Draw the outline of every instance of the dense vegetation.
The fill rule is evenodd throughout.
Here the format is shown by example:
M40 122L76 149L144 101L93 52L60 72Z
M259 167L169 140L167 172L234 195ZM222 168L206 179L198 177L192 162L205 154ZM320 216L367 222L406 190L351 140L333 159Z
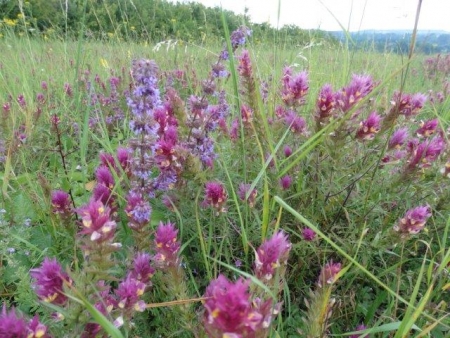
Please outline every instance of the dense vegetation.
M437 338L449 337L450 240L450 55L413 55L408 59L394 53L365 52L311 40L300 47L276 34L277 44L260 45L246 26L229 33L226 14L221 18L223 35L200 44L152 44L150 37L131 39L121 33L109 38L106 30L95 34L81 26L74 34L63 30L51 40L44 25L40 34L22 30L25 26L11 22L0 41L0 279L0 338L97 337L182 337L245 338L288 337L329 338L334 336L400 338L411 336ZM111 16L112 28L123 24Z
M36 35L41 34L52 37L56 36L77 37L79 32L83 32L87 37L95 39L145 40L155 42L171 39L178 39L188 42L213 42L223 39L224 31L221 17L223 12L231 31L235 29L240 25L245 24L251 27L255 41L271 43L276 39L282 39L285 43L296 44L303 44L312 38L321 39L325 38L332 40L325 32L303 30L295 26L286 26L277 31L267 23L257 24L250 24L251 19L246 15L236 15L230 11L222 11L218 8L210 8L197 3L173 3L162 0L103 0L99 1L89 0L75 0L63 2L59 0L41 0L25 1L22 8L16 0L1 0L0 5L0 17L5 27L14 27L18 31L25 31Z

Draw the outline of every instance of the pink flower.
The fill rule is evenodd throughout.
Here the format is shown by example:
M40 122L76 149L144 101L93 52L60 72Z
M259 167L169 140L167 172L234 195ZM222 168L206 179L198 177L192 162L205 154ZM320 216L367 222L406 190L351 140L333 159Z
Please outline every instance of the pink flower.
M238 71L241 76L245 78L250 78L252 75L252 66L248 50L243 50L241 54L238 58L238 63L239 61L238 67Z
M180 247L180 243L177 239L178 231L173 224L169 222L165 224L161 222L156 230L155 239L156 254L153 258L154 263L160 268L164 268L170 266L178 266L179 259L178 254Z
M140 300L140 298L144 293L146 288L145 284L133 278L129 275L125 280L121 282L115 292L118 301L117 306L121 309L128 311L133 311L142 312L146 309L146 305L144 301Z
M367 119L361 122L356 134L356 138L360 140L369 140L373 139L380 129L380 124L381 118L376 112L372 112Z
M226 191L224 187L221 183L213 182L207 182L205 186L205 195L204 200L201 204L205 207L210 206L217 210L218 213L226 211L225 206L228 196Z
M253 310L249 292L249 281L241 278L234 283L230 282L226 277L220 274L217 279L212 281L207 288L204 296L208 299L204 303L205 311L203 323L209 337L247 337L256 330L263 318L261 314Z
M285 190L289 189L292 183L292 177L289 175L285 175L287 176L283 176L279 181L280 185L281 186L283 190Z
M392 135L389 141L388 148L389 150L394 149L399 149L404 143L408 136L408 128L400 128L395 131Z
M0 315L0 337L13 338L18 337L23 338L27 337L28 332L27 331L27 325L25 319L17 316L14 309L8 312L6 310L6 304L4 304Z
M293 133L298 134L308 135L307 127L305 119L298 115L293 111L289 110L284 117L285 124L288 126Z
M359 338L368 337L368 335L366 334L352 334L354 335L350 335L349 338ZM363 324L361 324L356 327L355 331L362 331L367 329L367 327Z
M336 100L336 95L333 91L331 84L325 84L320 90L316 104L316 108L315 119L318 123L323 124L327 122L333 114L337 103Z
M309 89L309 82L308 73L305 71L299 73L295 75L292 74L292 69L289 67L285 67L283 72L282 83L282 89L281 94L283 102L289 107L298 106L302 105L306 102L304 98L307 93Z
M251 184L247 184L241 183L239 186L238 195L241 201L246 201L251 208L254 206L257 194L257 191L254 187L250 192Z
M417 114L423 107L427 99L426 95L420 93L412 94L406 94L397 92L394 93L392 101L393 107L398 113L405 116L405 117L409 117Z
M67 301L67 297L63 294L63 287L64 283L71 283L69 276L63 271L61 265L54 259L52 260L46 257L43 262L40 268L30 270L30 274L35 280L34 284L36 292L40 299L46 302L58 305L63 305Z
M371 77L367 75L356 75L354 74L349 85L336 94L336 100L338 105L343 112L348 112L356 104L360 101L372 91L374 87L374 83Z
M83 234L90 235L90 241L100 243L110 240L112 240L115 234L115 230L117 226L115 221L111 220L111 209L105 205L100 201L91 200L88 204L81 208L78 212L82 220L82 229L79 234Z
M416 134L420 137L424 137L426 138L432 135L436 132L438 125L438 119L433 119L425 122L421 122L420 124L420 128L416 131Z
M150 265L151 257L148 253L138 253L135 257L133 263L132 269L130 273L131 277L143 283L148 284L151 278L155 272L155 269Z
M411 235L419 233L425 226L425 224L428 219L432 215L429 206L420 206L415 208L414 208L407 211L403 218L400 219L398 223L394 227L394 231L399 232L403 236L407 235Z
M313 229L308 228L304 228L302 231L302 236L305 241L313 241L315 239L316 235L316 234Z
M318 285L319 287L323 287L327 285L330 285L334 283L336 279L336 275L341 271L341 263L333 263L333 261L326 263L324 267L323 266L318 279Z
M271 280L277 269L283 265L287 264L288 257L292 246L288 239L288 237L283 231L275 232L272 237L263 242L260 247L256 251L254 270L257 277L262 280Z
M69 215L73 212L72 211L71 203L69 194L61 190L56 190L52 192L51 202L53 209L52 208L53 213L58 214L65 215Z
M286 158L291 156L292 154L292 148L290 146L286 145L283 150L284 154Z

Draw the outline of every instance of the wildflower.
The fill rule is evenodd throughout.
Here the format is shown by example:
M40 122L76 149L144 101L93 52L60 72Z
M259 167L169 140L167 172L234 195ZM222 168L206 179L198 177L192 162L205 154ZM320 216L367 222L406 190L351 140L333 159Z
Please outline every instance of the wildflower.
M28 327L28 333L27 338L48 338L49 336L47 333L47 327L41 323L40 324L39 319L37 315L33 317L33 319L29 322Z
M26 106L26 101L23 95L21 94L17 97L17 101L20 107L23 108Z
M289 189L292 183L292 177L289 175L284 175L279 181L279 183L283 190L285 190Z
M100 201L91 200L88 204L80 209L77 213L81 216L82 222L82 229L80 234L85 234L90 235L90 241L100 243L111 240L113 239L115 232L117 226L115 221L111 220L111 209L105 205Z
M238 66L238 71L241 76L245 78L250 78L252 75L252 66L248 50L243 50L241 54L238 58L239 63Z
M131 311L143 312L146 308L145 302L138 299L144 294L145 290L145 284L135 279L129 275L126 279L120 283L118 287L115 291L115 294L118 300L117 306L121 309L127 311Z
M431 165L439 156L444 150L446 145L445 141L439 136L430 140L426 140L420 144L417 140L412 140L408 142L408 150L410 154L407 166L407 171L412 171L418 168L426 168L431 166Z
M218 62L212 66L212 73L211 73L214 78L226 78L228 75L229 74L225 67L222 63Z
M7 312L6 308L6 304L3 304L2 310L0 314L0 336L3 337L9 338L9 337L13 338L17 337L20 338L24 338L28 336L27 328L27 324L24 318L17 316L14 309Z
M254 187L250 192L251 184L246 184L242 183L239 185L238 194L240 200L245 201L246 201L251 208L254 206L257 194L257 191Z
M206 299L204 303L205 311L203 320L208 336L216 338L223 337L245 337L254 332L261 323L263 318L261 314L254 310L250 299L249 288L249 281L239 278L235 283L231 282L223 275L219 275L217 279L210 282L204 295Z
M63 292L63 287L64 283L71 283L69 276L63 271L61 265L54 259L52 260L46 257L43 262L40 268L30 270L30 274L35 280L34 285L36 289L36 292L40 299L46 302L58 305L64 305L67 299Z
M247 37L251 36L252 31L251 30L244 26L240 26L237 30L233 31L230 37L230 40L233 51L237 49L240 46L244 45L246 42ZM222 60L226 60L229 58L224 58L225 56L226 55L221 55Z
M133 266L129 276L143 283L148 284L155 271L150 264L151 256L144 252L142 253L137 253L133 261Z
M438 125L438 121L437 119L433 119L425 122L422 121L420 124L420 128L416 131L417 136L420 137L425 137L425 138L429 137L435 133L437 129Z
M282 83L283 85L281 94L283 102L290 107L303 105L305 101L304 97L307 93L309 89L309 82L308 73L305 71L299 73L294 76L290 67L285 67L283 72Z
M244 126L248 126L252 123L253 119L253 111L251 108L244 104L242 104L241 107L241 115Z
M336 280L337 273L338 274L341 270L341 263L333 263L333 261L327 263L323 266L318 279L318 286L322 288L324 286L333 284Z
M394 227L394 231L399 232L402 236L409 235L413 235L418 233L425 227L425 223L432 214L430 208L427 206L421 206L414 208L407 211L403 218L400 219L398 223Z
M311 241L315 239L316 235L316 233L311 229L307 227L302 230L302 236L305 241Z
M308 135L307 127L305 119L297 115L297 113L291 110L289 110L284 117L285 124L289 127L292 132L296 134L301 134Z
M71 203L69 194L61 190L56 190L52 192L51 202L53 209L52 208L53 213L63 215L70 215L72 212Z
M408 136L408 129L406 128L400 128L393 133L389 141L388 148L388 150L397 149L399 149L404 143Z
M366 334L352 334L354 335L350 335L349 338L359 338L368 337L368 335ZM361 324L356 327L355 331L362 331L367 329L367 327L363 324Z
M422 109L427 99L426 95L420 93L412 94L403 94L405 93L400 94L399 92L395 92L392 99L391 104L392 102L393 107L392 109L398 112L398 114L408 117L415 115Z
M369 140L373 139L380 129L380 124L381 118L376 112L372 112L367 119L361 122L356 134L356 138L360 140Z
M204 200L201 204L205 207L210 206L217 210L218 213L222 212L226 212L225 206L228 196L226 191L224 187L221 183L215 182L207 182L205 186L205 195Z
M341 91L336 94L336 100L339 107L343 112L347 112L351 109L360 101L372 91L374 87L374 83L371 77L367 75L358 75L354 74L348 86L341 89Z
M270 239L265 240L256 251L254 270L257 277L263 280L271 280L277 269L282 266L287 264L288 257L292 246L288 239L288 236L281 231L277 231Z
M73 91L71 85L69 83L65 83L64 86L64 91L67 96L72 97L73 95Z
M291 156L292 154L292 148L290 146L286 145L283 150L284 154L286 158Z
M144 200L140 194L132 193L127 197L127 205L125 209L127 215L130 221L129 225L131 229L138 230L143 228L150 222L152 209L148 201Z
M320 90L316 104L316 108L315 119L319 125L321 125L327 122L333 114L335 110L336 104L336 96L330 84L325 84Z
M154 263L159 267L162 268L170 266L178 266L179 259L178 257L178 253L180 249L180 243L177 239L178 231L173 224L169 222L165 224L161 222L160 223L156 231L155 238L156 255L153 258Z

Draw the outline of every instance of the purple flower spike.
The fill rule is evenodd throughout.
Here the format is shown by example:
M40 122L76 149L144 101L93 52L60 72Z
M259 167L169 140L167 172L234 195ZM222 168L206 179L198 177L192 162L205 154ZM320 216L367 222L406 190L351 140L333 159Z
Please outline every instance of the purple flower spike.
M283 102L290 107L303 105L305 102L304 98L307 93L309 89L309 82L308 73L305 71L299 73L294 76L290 67L285 67L282 79L282 83L283 85L281 94Z
M420 128L416 131L417 136L427 138L434 134L436 132L438 125L438 119L434 119L425 122L421 122L420 124Z
M374 87L374 83L371 77L367 75L356 75L354 74L350 83L348 86L343 88L337 95L337 102L339 106L343 112L348 112L356 104L360 101L372 91Z
M276 271L276 269L283 265L287 264L288 257L292 246L288 239L288 236L284 232L280 231L275 233L271 238L266 240L256 251L254 270L257 277L262 280L271 280Z
M263 317L261 314L253 310L249 292L249 281L241 278L234 283L229 281L226 277L220 274L217 279L212 281L206 289L205 296L207 299L204 304L206 310L204 316L204 323L206 331L209 337L250 337L262 321Z
M130 276L128 276L125 281L121 282L118 287L115 291L118 301L118 307L126 311L133 311L142 312L145 310L146 306L144 301L139 300L144 293L146 288L145 284L135 279Z
M47 327L41 323L40 324L39 319L37 315L30 321L30 322L28 326L28 333L27 338L46 338L50 337L47 333Z
M224 187L221 183L215 182L207 182L205 186L205 197L202 203L203 206L206 207L210 206L217 210L218 213L222 212L226 212L225 206L228 196L226 191Z
M333 114L335 110L336 104L336 95L333 91L331 84L325 84L321 89L319 93L316 105L317 109L316 110L315 118L318 123L323 124L327 122Z
M400 128L393 133L390 140L389 141L388 148L389 150L396 149L400 149L403 145L408 136L408 128Z
M332 261L325 264L320 273L318 280L318 286L322 288L323 287L327 285L330 285L334 283L336 279L336 275L341 271L341 263L333 263L333 261Z
M359 338L368 337L368 335L366 334L352 334L354 335L350 335L349 338ZM356 327L355 331L362 331L367 329L367 327L363 324L361 324Z
M304 228L302 231L302 236L305 241L313 241L315 239L316 235L316 234L313 229L308 228Z
M257 194L257 191L254 187L250 192L251 184L247 184L241 183L239 186L238 195L241 201L246 201L251 208L254 206Z
M180 247L180 243L177 239L178 231L173 224L169 222L165 224L161 222L158 227L156 231L155 238L156 254L153 258L154 263L160 268L164 268L170 266L177 266L179 261L178 254Z
M285 123L290 129L293 133L298 134L302 134L306 136L308 135L307 127L305 119L298 115L293 111L287 111L286 114L284 118Z
M22 317L18 317L13 309L8 312L4 303L0 316L0 337L13 338L15 337L26 338L28 334L26 321Z
M427 206L420 206L415 208L414 208L407 211L403 218L400 219L398 223L394 227L394 231L399 232L402 236L413 235L418 233L425 227L425 223L432 214L430 208Z
M283 150L284 152L285 157L290 157L292 154L292 148L290 146L286 145Z
M252 65L249 54L248 50L243 50L241 54L238 59L239 62L238 67L238 71L241 76L245 78L250 78L252 75Z
M135 257L133 263L133 268L130 274L131 277L143 283L147 284L155 272L155 269L151 267L150 263L151 259L150 255L146 253L138 253Z
M412 94L406 94L402 93L401 96L399 92L395 92L393 96L392 103L394 107L398 112L398 113L407 117L413 116L418 114L418 113L423 107L427 99L426 95L420 93Z
M90 241L100 243L110 240L112 240L115 234L115 230L117 226L115 221L111 220L111 209L99 201L91 200L88 204L80 209L78 213L82 219L82 229L80 234L90 235Z
M53 209L53 213L57 214L66 215L70 215L72 211L70 198L69 194L61 190L56 190L52 192L52 195L51 202Z
M380 124L381 118L376 112L372 112L367 119L361 122L356 134L356 138L360 140L369 140L373 139L380 129Z
M43 262L40 268L30 270L30 274L35 280L34 284L36 292L40 299L46 302L58 305L63 305L67 301L67 297L63 293L63 287L64 283L71 283L69 276L63 271L61 265L54 259L52 260L46 257Z
M231 43L233 50L234 50L240 46L244 45L246 42L247 37L251 36L251 30L244 26L240 26L237 30L233 31L230 37ZM223 60L227 60L229 58L225 58L223 54L222 58Z
M283 177L282 177L279 182L283 190L285 190L289 189L292 183L292 177L288 175L287 175Z

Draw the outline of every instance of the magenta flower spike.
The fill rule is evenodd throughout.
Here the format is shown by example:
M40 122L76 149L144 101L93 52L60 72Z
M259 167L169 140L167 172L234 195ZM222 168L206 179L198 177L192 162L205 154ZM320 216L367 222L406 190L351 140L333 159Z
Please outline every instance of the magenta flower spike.
M288 239L288 237L283 231L275 232L272 237L264 241L256 251L254 268L255 274L259 279L268 281L272 279L277 269L283 265L286 265L292 245Z
M64 283L71 283L69 276L63 271L61 265L54 258L53 260L46 257L40 267L35 269L30 270L31 277L35 279L34 284L35 290L38 296L42 301L58 305L63 305L66 303L67 299L63 292Z
M238 67L238 71L241 76L245 78L249 78L252 77L252 64L250 58L250 56L248 50L243 50L241 54L238 58L238 63L239 61Z
M150 265L151 257L148 253L138 253L135 257L133 263L132 269L130 273L131 277L143 283L148 284L151 278L155 272L155 269Z
M156 253L154 257L153 256L153 261L159 268L163 268L171 266L178 266L179 260L178 253L180 249L180 243L177 239L178 231L173 224L169 222L165 224L161 222L158 227L156 231L155 238L155 245Z
M207 298L204 303L205 311L203 322L207 333L209 337L219 338L226 337L250 337L260 324L263 318L261 314L253 310L249 292L249 281L241 278L234 283L229 281L226 277L220 274L217 279L212 281L207 288L204 296Z
M241 183L238 190L238 195L241 201L246 201L251 208L254 206L257 194L257 191L254 187L250 192L251 184L247 184Z
M280 185L283 190L285 190L289 189L291 185L293 180L291 176L289 175L284 175L279 181Z
M118 287L115 291L116 296L118 301L117 306L121 309L125 311L133 311L142 312L145 310L146 306L145 302L139 299L144 294L146 286L145 284L133 278L129 275L124 281L120 283Z
M400 128L393 133L389 141L388 148L388 150L396 149L400 149L403 145L408 137L408 128Z
M331 285L336 281L336 277L337 275L341 270L341 263L335 263L332 261L330 261L323 266L318 279L318 286L322 288L323 287L327 285Z
M210 206L217 210L217 213L226 212L225 206L228 196L226 191L224 187L221 183L215 182L207 182L205 186L205 195L204 200L202 203L203 206L206 207Z
M352 334L354 335L350 335L349 338L359 338L368 337L368 334ZM367 327L363 324L361 324L356 327L355 331L362 331L367 329Z
M403 93L395 92L391 101L394 107L400 115L404 115L406 117L417 115L418 113L423 107L427 99L426 95L420 93L412 94L407 94Z
M17 337L26 338L28 334L27 324L24 318L17 316L14 309L12 309L8 312L6 309L6 304L3 304L2 310L0 314L0 337L12 338Z
M281 93L282 99L286 106L291 107L299 106L305 103L305 97L308 92L309 88L309 79L308 74L305 70L295 75L292 74L292 69L289 67L285 67L283 72L282 83L282 88Z
M427 220L432 214L430 208L427 206L421 206L408 210L404 216L398 222L394 227L394 230L403 236L412 235L419 233L425 226Z
M41 323L40 324L39 319L37 315L33 317L33 319L29 322L28 327L28 333L27 338L46 338L50 337L47 333L47 327Z
M298 115L293 111L291 110L286 112L286 114L284 118L285 125L289 127L292 132L296 134L302 134L306 136L308 135L307 127L305 119Z
M51 202L53 209L52 208L53 213L58 214L65 215L69 215L73 212L72 211L71 203L69 194L61 190L56 190L52 192Z
M372 140L379 131L380 130L380 126L381 118L376 112L372 112L367 119L361 122L359 128L356 133L356 138L360 140Z
M313 241L315 239L316 235L316 234L313 229L308 228L304 228L302 231L302 236L305 241Z
M420 124L420 128L416 131L417 136L427 138L434 134L436 132L438 125L438 119L433 119L425 122L421 122Z
M316 104L316 108L315 119L319 124L325 124L334 114L337 102L336 101L336 95L333 91L331 84L325 84L320 90Z
M100 201L91 200L88 204L81 208L78 212L82 220L82 229L79 234L85 234L90 236L90 241L98 243L102 243L109 240L112 240L115 234L115 230L117 226L115 221L111 220L111 209L105 205Z
M336 99L339 106L343 112L347 112L356 104L366 96L372 91L374 87L374 83L372 79L369 75L358 75L354 74L349 85L336 94Z

